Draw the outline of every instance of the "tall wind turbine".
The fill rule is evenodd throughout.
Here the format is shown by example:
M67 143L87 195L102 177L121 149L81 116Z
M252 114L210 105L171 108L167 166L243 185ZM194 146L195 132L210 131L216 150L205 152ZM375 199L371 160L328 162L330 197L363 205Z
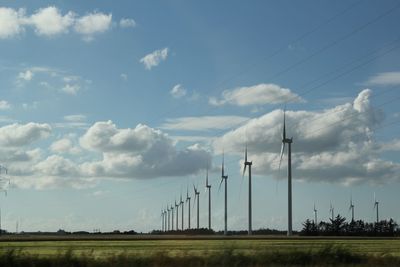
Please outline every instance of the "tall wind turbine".
M280 170L280 167L284 152L285 148L285 144L288 144L288 226L287 235L290 236L292 235L292 178L291 157L291 145L293 141L293 138L287 138L286 135L286 127L285 114L285 110L284 110L282 139L282 143L280 157L279 168Z
M182 195L181 193L179 205L181 205L181 228L183 232L184 229L184 201L182 199Z
M208 183L208 169L207 167L206 178L206 184L205 188L207 192L208 190L209 200L208 206L209 210L208 223L208 227L211 231L211 184Z
M242 180L244 176L246 171L247 166L249 167L248 172L249 183L248 200L248 235L251 235L252 233L252 193L251 174L251 170L252 162L248 161L247 154L247 145L246 143L245 150L244 169L243 168Z
M164 229L164 212L161 208L161 214L160 218L161 217L162 224L161 227L162 225L161 230L163 233ZM1 230L1 225L0 227L0 232Z
M228 175L225 175L224 170L224 154L223 152L222 165L221 182L220 181L219 190L221 187L223 181L224 183L225 189L224 200L225 198L224 207L224 235L227 235L227 183Z
M170 209L167 205L167 220L168 218L167 223L167 231L171 230L170 229Z
M174 205L171 205L171 209L170 207L171 211L171 216L172 214L171 219L171 229L173 232L174 228ZM176 204L176 201L175 202Z
M188 189L187 187L187 193L186 202L188 202L188 229L192 228L191 227L191 211L190 213L191 209L190 203L191 197L189 196Z
M176 221L176 231L180 230L179 229L179 204L180 206L179 202L177 203L175 199L175 205Z
M334 205L333 207L332 203L330 203L330 207L331 219L333 222L334 218Z
M317 217L317 210L314 202L314 210L313 208L314 216L314 224L317 225L318 224Z
M379 223L379 201L377 201L375 192L374 195L374 209L376 209L376 222Z
M351 222L354 222L354 206L355 208L352 198L352 194L350 200L349 211L353 212L352 213L352 218Z
M198 191L195 185L193 185L194 189L195 196L194 197L194 202L195 204L197 199L197 229L199 229L199 201L200 191Z

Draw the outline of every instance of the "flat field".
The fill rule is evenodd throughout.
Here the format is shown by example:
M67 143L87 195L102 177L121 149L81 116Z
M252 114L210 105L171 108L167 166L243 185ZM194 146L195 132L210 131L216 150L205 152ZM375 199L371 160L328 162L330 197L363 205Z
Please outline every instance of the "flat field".
M250 256L266 252L311 252L320 250L331 245L345 248L353 253L365 255L383 256L388 255L400 258L400 239L368 238L306 238L262 237L258 236L253 238L243 237L218 237L164 236L154 237L142 236L122 237L108 236L101 236L94 238L78 236L70 236L65 238L53 237L11 237L0 237L0 251L14 250L20 252L41 257L52 257L70 251L75 255L89 255L94 258L103 258L122 254L143 257L150 257L162 253L172 257L183 257L192 256L201 257L230 250L230 253Z

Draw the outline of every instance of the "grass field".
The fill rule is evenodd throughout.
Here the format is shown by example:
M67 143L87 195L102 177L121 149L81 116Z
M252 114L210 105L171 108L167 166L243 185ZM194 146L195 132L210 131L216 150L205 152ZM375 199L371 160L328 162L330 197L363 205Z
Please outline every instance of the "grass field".
M72 238L60 241L54 240L41 241L33 239L17 240L0 240L0 252L15 251L17 255L32 256L39 258L56 258L68 253L76 258L88 258L100 261L122 255L124 258L151 259L160 255L169 259L188 259L193 258L201 260L214 257L214 261L218 261L218 257L229 254L229 257L240 257L240 259L256 259L263 255L288 257L290 255L296 255L303 258L309 255L316 255L326 253L326 248L340 248L340 252L335 249L327 253L343 255L355 255L355 258L370 258L374 260L386 258L395 259L400 262L400 239L377 239L363 238L353 239L347 238L343 239L333 238L295 238L291 239L281 238L259 238L255 239L241 238L232 238L228 239L218 238L207 239L199 238L193 239L189 237L176 239L148 239L144 240L137 237L132 240L115 240L111 239L87 240L76 240ZM262 265L246 265L250 266L264 266ZM143 264L142 266L156 266ZM201 266L215 266L206 264ZM334 259L336 255L330 255Z

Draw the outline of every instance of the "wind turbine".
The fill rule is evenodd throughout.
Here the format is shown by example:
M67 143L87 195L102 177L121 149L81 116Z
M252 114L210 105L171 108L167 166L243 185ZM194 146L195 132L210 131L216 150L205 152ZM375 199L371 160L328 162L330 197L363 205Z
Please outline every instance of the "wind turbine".
M379 223L379 201L377 201L375 192L374 195L374 210L376 207L376 222Z
M220 190L222 183L223 182L224 182L225 190L224 215L224 235L227 235L227 183L228 175L225 175L224 170L224 154L223 152L222 165L221 182L220 181L219 190Z
M351 222L354 222L354 207L355 207L352 199L352 195L351 194L350 202L349 211L353 212L352 213L352 218Z
M182 199L182 193L180 196L180 200L179 205L181 205L181 228L183 232L184 229L184 201Z
M288 144L288 228L287 235L290 236L292 235L292 179L291 158L291 145L293 141L293 138L287 138L286 135L286 128L285 113L285 109L284 111L282 139L282 143L280 156L279 169L281 164L285 148L285 144Z
M167 205L167 220L168 218L167 223L167 231L171 230L170 229L170 209Z
M208 183L208 169L207 167L206 178L206 184L205 188L206 192L208 189L209 201L208 205L209 210L208 223L208 227L211 231L211 184Z
M186 202L188 202L188 229L192 228L191 227L191 215L190 211L191 211L190 203L191 197L190 198L188 191L188 187L187 189L187 193Z
M160 215L162 223L161 231L163 232L164 230L164 212L161 208L161 217ZM1 228L0 226L0 230L1 232Z
M200 191L198 191L196 187L194 186L196 185L193 185L194 189L195 196L194 197L194 202L195 204L197 199L197 229L199 229L199 199Z
M249 166L248 176L249 178L249 191L248 198L249 196L248 203L248 235L251 235L252 233L252 194L251 175L251 170L252 162L248 161L247 154L247 145L246 143L245 150L244 168L243 171L242 178L243 180L246 171L246 167Z
M173 232L174 228L174 205L171 205L171 212L172 212L171 216L172 214L171 219L171 229Z
M179 220L178 222L179 218L179 204L180 206L179 202L177 203L175 199L175 209L176 213L175 211L176 215L176 231L180 230L179 229Z
M313 208L314 216L314 224L317 225L318 224L317 217L317 210L314 202L314 210Z
M334 219L334 208L331 202L330 204L330 208L331 218L332 222Z

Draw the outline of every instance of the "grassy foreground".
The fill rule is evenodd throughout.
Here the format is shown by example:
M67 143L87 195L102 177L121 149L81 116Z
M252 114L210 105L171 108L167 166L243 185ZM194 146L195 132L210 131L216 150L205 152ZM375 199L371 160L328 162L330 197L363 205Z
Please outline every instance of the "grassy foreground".
M0 266L104 266L231 266L345 266L400 266L400 240L396 239L389 240L385 239L261 239L253 240L249 239L227 240L220 239L208 240L182 240L113 240L79 241L72 240L66 241L8 241L0 242Z

